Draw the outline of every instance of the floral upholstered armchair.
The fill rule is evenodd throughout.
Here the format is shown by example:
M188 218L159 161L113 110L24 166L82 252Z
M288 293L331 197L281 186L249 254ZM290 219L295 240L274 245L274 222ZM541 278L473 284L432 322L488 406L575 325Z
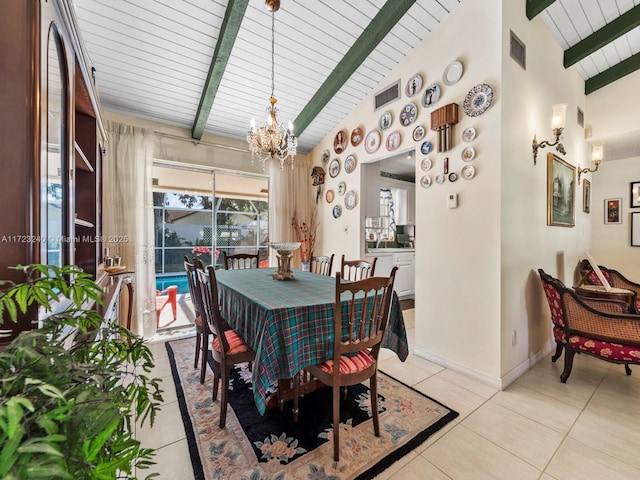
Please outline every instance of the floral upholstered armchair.
M553 332L557 347L552 359L554 363L565 350L564 369L560 377L562 384L566 382L571 373L575 353L586 353L610 362L624 364L626 374L631 375L630 364L640 364L640 315L624 313L627 309L626 303L610 300L596 300L581 298L571 289L566 287L561 281L550 276L541 269L538 269L544 291L550 308Z

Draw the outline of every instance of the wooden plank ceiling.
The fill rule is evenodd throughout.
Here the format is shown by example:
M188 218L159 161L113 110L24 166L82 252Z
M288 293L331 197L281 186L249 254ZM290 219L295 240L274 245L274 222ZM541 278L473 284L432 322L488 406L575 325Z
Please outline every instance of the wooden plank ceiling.
M74 0L83 39L96 70L96 82L105 110L186 128L198 139L203 132L244 140L252 116L259 124L263 121L271 90L271 15L265 8L262 0ZM395 66L407 53L433 30L461 0L282 0L282 6L275 16L275 94L281 122L296 121L300 152L308 152L336 126ZM527 7L534 6L565 51L637 5L639 0L528 0ZM640 50L640 28L635 27L609 44L577 61L576 68L587 82L625 60L632 65Z

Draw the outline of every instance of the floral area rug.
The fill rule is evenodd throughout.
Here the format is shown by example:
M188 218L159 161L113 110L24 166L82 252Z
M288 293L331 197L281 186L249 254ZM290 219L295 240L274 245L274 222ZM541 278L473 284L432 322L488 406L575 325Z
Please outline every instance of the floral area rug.
M341 401L340 462L333 462L333 441L331 388L322 388L300 398L300 413L298 422L293 422L290 402L286 403L283 411L274 409L261 416L254 405L251 389L251 374L246 363L232 369L226 429L219 428L220 391L216 402L211 400L213 373L209 371L204 385L199 384L199 369L193 369L194 337L166 343L196 479L217 480L286 480L293 479L332 480L372 478L419 445L431 435L458 416L457 412L378 371L378 388L381 437L374 437L369 389L363 384L349 387L347 397Z

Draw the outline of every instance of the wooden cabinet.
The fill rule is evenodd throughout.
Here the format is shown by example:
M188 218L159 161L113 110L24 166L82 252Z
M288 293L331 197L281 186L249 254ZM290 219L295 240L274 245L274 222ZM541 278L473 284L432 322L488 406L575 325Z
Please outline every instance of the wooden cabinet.
M388 276L394 266L398 267L394 284L394 289L400 298L413 296L415 292L415 269L414 265L415 259L415 254L413 250L408 252L378 252L365 255L365 260L372 262L374 258L377 258L375 273L376 276Z
M71 0L3 0L0 18L0 49L3 53L0 98L0 156L3 168L0 185L0 278L19 282L24 280L22 273L8 268L18 264L44 263L57 265L76 264L93 275L98 283L108 281L101 267L101 202L102 144L105 137L100 114L99 100L94 86L92 69L81 44ZM32 328L33 311L16 326L4 324L15 332Z

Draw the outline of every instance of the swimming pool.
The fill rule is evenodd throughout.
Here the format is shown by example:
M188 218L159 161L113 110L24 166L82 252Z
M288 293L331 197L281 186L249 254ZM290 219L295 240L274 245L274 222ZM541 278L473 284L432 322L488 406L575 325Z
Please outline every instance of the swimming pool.
M156 276L156 289L161 291L169 286L173 285L177 285L178 289L177 293L181 294L185 293L189 293L187 279L186 274L169 274L171 275Z

